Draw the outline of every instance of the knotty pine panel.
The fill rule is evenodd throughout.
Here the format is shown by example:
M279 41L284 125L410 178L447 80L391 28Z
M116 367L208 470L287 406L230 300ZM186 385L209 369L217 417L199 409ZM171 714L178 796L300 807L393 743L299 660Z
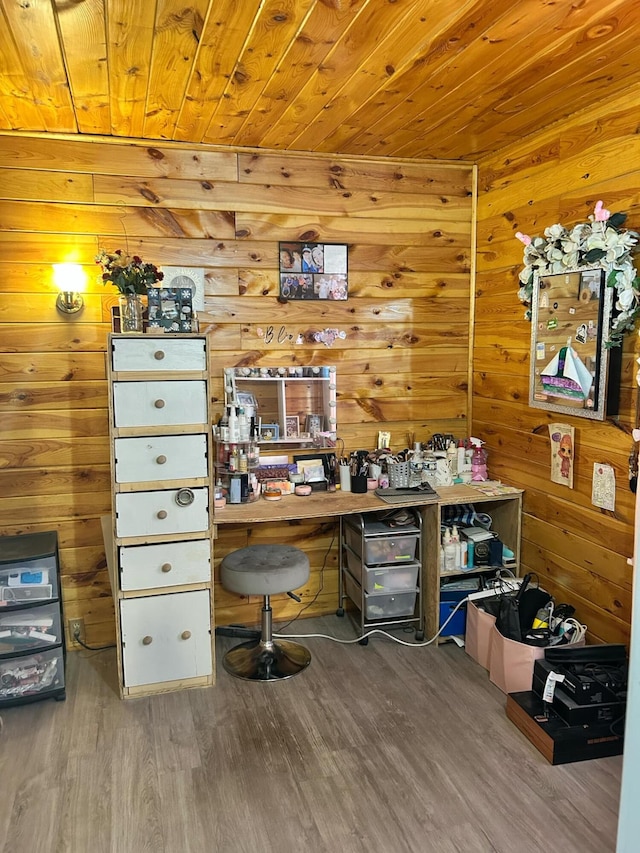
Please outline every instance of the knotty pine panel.
M27 356L21 354L1 352L0 357L0 381L16 383L33 382L80 381L103 380L107 377L104 353L84 353L80 355L72 353L31 353Z
M197 181L215 175L217 180L234 181L237 176L237 155L230 151L212 151L203 147L175 144L170 146L139 144L125 140L111 139L107 142L93 139L89 142L73 139L57 139L53 141L48 137L13 136L0 133L0 165L14 169L39 169L49 171L67 173L79 172L93 176L101 174L146 177L178 178Z
M61 466L99 464L109 464L109 446L108 435L99 436L87 436L80 442L70 438L56 438L0 440L0 468L10 468L22 471L26 469L48 466Z
M123 248L159 265L202 267L205 275L205 311L200 314L200 328L209 338L214 413L222 412L224 366L336 365L338 373L338 431L348 450L376 445L378 430L389 430L397 450L440 431L468 435L469 335L474 172L470 165L297 155L217 152L191 146L0 136L0 173L10 188L0 202L0 275L5 283L0 296L0 479L6 497L0 508L0 534L55 529L60 535L66 617L84 617L88 643L108 643L113 637L113 605L110 601L99 519L109 508L105 350L116 289L103 283L94 259L99 249ZM300 542L310 556L312 571L302 606L281 596L277 618L335 612L337 605L336 521L303 525L266 525L232 534L220 527L216 544L216 570L225 552L255 540ZM292 239L349 244L349 301L279 302L278 241ZM84 312L71 320L56 312L51 264L68 261L83 264L87 279ZM245 602L220 590L216 614L221 621L258 621L260 600ZM329 347L318 338L326 328L343 334Z
M90 202L93 197L93 185L90 176L77 173L58 173L24 169L20 170L4 168L0 168L0 198L15 200L19 207L25 203L21 200L30 199L44 201L57 201L69 203ZM4 138L0 137L0 149Z
M19 473L14 469L0 469L0 492L4 498L18 497L26 493L35 497L72 493L77 495L91 491L110 491L110 475L108 463L103 465L69 466L24 469Z
M433 218L442 218L435 208L428 220L380 219L356 219L340 216L329 217L319 216L252 214L236 214L236 237L241 238L283 241L317 241L322 233L324 242L341 243L349 239L364 243L384 243L391 245L421 246L428 241L441 245L463 248L468 247L471 224L469 220L460 221L457 215L452 222L443 222L443 227L433 228Z
M108 434L108 410L84 410L80 408L76 410L60 410L41 412L9 411L2 416L2 439L14 439L25 440L42 439L47 440L53 437L71 438L75 440Z
M315 188L291 187L284 193L281 187L267 184L240 184L213 179L209 181L184 181L172 179L152 180L141 180L107 176L96 176L94 185L95 203L209 210L234 210L241 213L262 212L321 216L372 219L401 219L438 222L470 221L470 206L468 198L426 198L420 193L395 194L391 189L373 195L365 189L345 193L341 188L327 187L320 194Z
M0 382L0 412L4 412L16 410L49 410L81 408L86 409L106 408L108 402L104 381L84 381L79 380L70 382L32 382L20 384Z
M263 184L267 183L285 188L292 187L305 187L323 190L329 185L347 192L361 189L369 192L392 191L424 194L425 200L432 196L433 200L456 196L468 198L472 195L472 168L468 165L438 163L438 173L425 169L425 163L405 161L375 161L364 158L325 158L317 155L310 168L310 157L267 153L242 153L238 154L238 179L240 183Z
M518 274L522 266L522 246L513 236L517 229L534 237L558 221L568 227L587 220L598 198L611 210L628 213L627 227L640 229L639 174L632 152L639 148L635 118L640 101L637 85L618 97L604 100L595 108L579 114L490 155L479 163L477 282L474 337L473 432L488 440L490 473L524 488L523 569L536 571L549 591L578 608L578 617L589 625L589 638L603 642L628 642L630 615L628 593L632 571L626 560L632 554L634 497L628 484L628 457L631 450L636 401L635 360L640 349L637 335L627 336L623 347L620 415L600 423L528 407L531 324L523 319L524 308L517 300ZM576 427L574 490L550 482L548 425L560 421ZM591 505L593 463L608 463L615 469L617 502L612 513Z
M466 299L437 299L430 297L411 299L391 299L387 301L363 298L355 300L289 300L281 303L278 299L244 296L236 299L210 300L201 314L202 322L221 322L250 323L258 315L262 323L270 325L293 324L315 324L317 328L326 326L379 323L392 327L410 322L441 324L444 328L448 317L453 323L462 321L468 325L469 303Z
M432 376L466 372L468 352L462 341L458 344L445 340L429 340L423 348L413 347L389 347L370 349L364 347L337 350L325 347L314 350L312 360L302 359L298 349L283 351L264 350L225 351L226 366L288 367L309 364L320 366L337 365L338 394L346 387L345 382L366 381L366 375L388 374L396 372L401 375L410 376L428 367L428 374ZM222 383L221 373L218 381Z
M67 205L60 203L46 203L19 201L0 201L0 230L28 232L35 231L74 234L100 233L112 241L123 242L127 233L145 237L168 237L206 239L232 239L235 235L235 228L229 217L215 211L175 210L160 207L144 208L82 204ZM445 239L451 245L456 245L450 240Z

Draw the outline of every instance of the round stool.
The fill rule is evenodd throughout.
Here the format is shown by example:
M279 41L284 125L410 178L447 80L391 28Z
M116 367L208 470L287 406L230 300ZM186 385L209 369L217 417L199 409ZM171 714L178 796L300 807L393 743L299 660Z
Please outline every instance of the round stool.
M247 680L271 681L289 678L299 673L309 665L311 658L309 651L298 643L280 639L274 640L272 634L272 610L270 604L270 595L285 592L291 595L291 591L305 584L309 577L309 561L305 553L299 549L288 545L253 545L235 551L224 557L221 563L220 577L222 585L228 591L244 595L263 595L263 604L261 615L261 636L259 640L242 643L228 651L223 659L223 667L233 676Z

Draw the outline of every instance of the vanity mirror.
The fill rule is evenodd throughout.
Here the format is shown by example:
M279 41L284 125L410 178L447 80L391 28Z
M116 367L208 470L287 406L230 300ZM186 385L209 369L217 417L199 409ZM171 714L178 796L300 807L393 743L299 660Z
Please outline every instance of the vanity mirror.
M337 425L336 412L336 367L329 366L281 367L233 367L224 369L225 406L242 407L247 418L253 418L261 441L297 446L330 447L335 446ZM268 439L264 428L268 428Z
M620 363L620 349L611 349L607 345L613 310L614 288L606 286L606 272L601 266L594 268L582 268L556 273L535 273L532 297L532 325L530 367L530 406L560 413L603 421L610 414L617 413Z

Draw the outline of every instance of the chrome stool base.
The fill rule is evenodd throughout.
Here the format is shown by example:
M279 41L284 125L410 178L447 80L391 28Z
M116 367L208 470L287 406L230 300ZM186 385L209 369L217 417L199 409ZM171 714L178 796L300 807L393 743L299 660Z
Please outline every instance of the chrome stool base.
M266 643L262 640L257 642L252 641L238 645L227 652L223 659L224 669L231 675L241 679L255 681L267 681L288 679L301 672L309 665L311 658L309 651L302 645L288 640L279 640Z

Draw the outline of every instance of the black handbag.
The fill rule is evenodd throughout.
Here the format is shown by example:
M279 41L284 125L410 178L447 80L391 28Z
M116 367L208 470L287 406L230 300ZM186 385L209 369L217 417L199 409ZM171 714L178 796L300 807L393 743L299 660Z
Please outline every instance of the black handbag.
M522 643L532 627L534 619L539 609L548 603L552 599L550 594L536 586L529 586L533 575L529 572L523 578L519 589L514 593L501 596L496 617L496 628L507 638Z

